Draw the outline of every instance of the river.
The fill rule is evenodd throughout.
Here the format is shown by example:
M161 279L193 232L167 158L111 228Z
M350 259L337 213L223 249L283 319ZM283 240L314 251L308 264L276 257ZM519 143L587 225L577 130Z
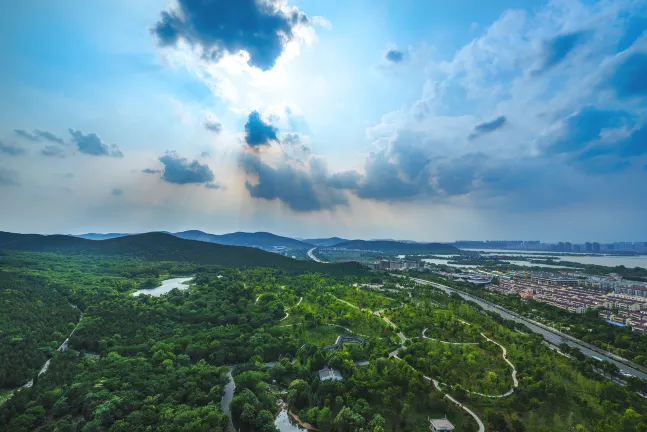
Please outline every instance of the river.
M547 251L521 251L490 249L461 249L468 251L479 252L485 254L507 255L522 256L526 256L530 259L546 259L547 256L554 256L556 262L563 261L569 261L584 264L592 264L613 267L623 265L628 268L641 267L647 269L647 255L632 256L610 255L606 255L602 254L593 256L585 255L584 253L556 256ZM562 254L562 252L554 252Z
M221 408L225 414L229 415L229 421L228 432L237 432L235 427L231 418L230 404L234 396L235 388L235 384L232 373L234 367L230 365L228 372L229 381L225 387L223 396L221 400ZM286 405L284 402L280 402L281 409L275 419L275 426L282 432L297 432L308 431L300 427L297 423L292 420L288 414ZM266 363L269 367L274 363Z
M179 278L175 278L163 280L160 286L155 288L146 289L142 289L138 290L133 293L134 296L145 295L160 296L167 293L176 288L182 290L190 288L190 286L185 283L193 279L190 277L181 277Z

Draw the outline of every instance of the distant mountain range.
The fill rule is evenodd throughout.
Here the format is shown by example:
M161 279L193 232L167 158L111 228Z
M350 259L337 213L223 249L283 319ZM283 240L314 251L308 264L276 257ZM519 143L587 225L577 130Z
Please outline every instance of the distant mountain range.
M395 252L404 254L411 253L457 253L458 249L450 245L439 243L422 243L406 240L381 239L377 240L349 240L337 237L326 238L298 239L277 235L267 232L238 232L219 235L207 233L197 230L167 233L183 239L234 246L247 246L265 249L281 247L292 249L309 249L313 247L336 247L342 249L348 249L383 252ZM76 236L77 237L92 240L105 240L128 236L130 234L112 233L105 234L89 233Z
M342 238L336 237L332 237L330 238L324 238L308 239L304 239L303 241L312 245L317 246L325 247L330 246L347 241L347 240Z
M268 232L257 232L253 233L239 232L221 235L215 235L196 230L177 232L172 235L185 239L195 240L220 244L225 245L246 246L263 248L278 247L284 247L294 249L308 249L313 247L312 244L286 237L279 236Z
M73 254L132 257L153 261L179 261L226 267L278 267L288 271L306 271L345 274L364 271L361 266L354 264L322 264L312 261L296 260L277 254L249 247L233 246L183 239L170 234L157 232L129 235L98 241L91 240L69 235L16 234L0 231L0 250L12 250L30 252L51 252L65 254Z
M358 240L352 240L332 245L332 247L342 249L368 251L385 252L407 254L440 253L458 253L461 251L453 246L441 243L407 243L399 241L385 240L370 241Z
M104 234L98 233L87 233L85 234L77 235L74 237L85 238L83 239L94 240L105 240L115 238L123 237L128 235L130 234L118 233L108 233Z

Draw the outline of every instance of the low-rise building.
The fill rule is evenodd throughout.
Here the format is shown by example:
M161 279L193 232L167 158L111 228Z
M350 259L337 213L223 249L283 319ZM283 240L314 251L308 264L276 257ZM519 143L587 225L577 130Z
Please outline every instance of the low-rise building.
M344 379L343 378L340 371L336 369L326 366L321 370L319 372L319 377L321 381L326 381L330 380L337 381Z
M445 419L430 419L430 430L433 432L450 432L455 430L455 428L449 420Z

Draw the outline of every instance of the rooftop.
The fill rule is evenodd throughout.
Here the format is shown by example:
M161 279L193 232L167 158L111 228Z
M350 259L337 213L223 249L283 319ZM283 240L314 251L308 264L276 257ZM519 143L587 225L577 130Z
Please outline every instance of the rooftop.
M430 422L432 427L436 429L437 430L442 430L453 431L454 427L452 423L446 419L431 419Z

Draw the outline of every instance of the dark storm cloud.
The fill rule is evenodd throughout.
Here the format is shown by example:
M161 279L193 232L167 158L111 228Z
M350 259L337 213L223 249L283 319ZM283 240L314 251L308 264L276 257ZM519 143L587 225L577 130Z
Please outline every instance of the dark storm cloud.
M540 63L538 67L530 73L533 75L538 75L556 66L565 60L567 57L575 48L586 40L587 32L573 32L560 35L552 39L544 41L542 48Z
M16 171L0 167L0 186L16 186L20 184L17 180L18 176L18 172Z
M121 196L125 193L124 192L122 189L118 188L114 188L111 190L111 194L114 196Z
M20 137L33 142L39 141L39 137L38 136L27 131L23 129L14 129L14 133Z
M114 144L110 145L105 144L97 134L93 133L85 133L79 130L75 130L70 128L69 132L72 138L72 142L76 145L79 152L94 156L98 156L123 157L123 154L119 148L119 147Z
M614 72L611 78L610 83L618 98L623 99L627 99L637 97L647 97L647 62L647 53L634 53L621 62Z
M631 116L625 111L610 110L601 110L591 106L586 106L576 113L567 118L564 123L564 131L561 137L553 142L546 149L546 153L553 154L569 153L583 149L592 141L599 139L601 132L605 129L612 129L617 128L627 123L631 120Z
M61 146L53 145L48 145L41 150L41 154L45 156L52 157L57 157L62 158L66 156L65 148L64 150Z
M221 132L223 127L221 123L217 121L213 120L206 120L204 123L204 127L208 130L217 134Z
M161 170L152 169L148 168L144 169L143 168L142 172L148 174L157 174L161 173Z
M397 201L410 199L422 193L428 185L425 181L413 181L406 179L397 163L389 159L385 151L381 151L370 155L365 164L365 176L354 192L359 197L365 199L371 199L379 201Z
M208 183L213 182L214 178L214 174L208 165L199 163L197 160L190 161L186 158L182 157L175 151L167 151L165 155L158 158L164 167L161 178L169 183L180 184L185 184Z
M391 49L386 52L385 58L390 62L395 63L401 63L404 59L404 54L402 51L395 49Z
M505 116L500 116L495 119L491 121L487 122L483 122L475 125L473 132L469 135L468 139L473 140L481 136L495 131L501 128L506 124L507 120Z
M647 154L647 125L644 125L633 131L628 137L616 141L596 144L591 147L577 157L577 161L586 161L601 156L613 156L621 158L630 158L642 156Z
M213 189L216 190L221 189L222 186L218 183L217 183L210 182L205 184L205 187L209 189Z
M357 188L360 181L362 177L358 172L354 171L346 171L332 174L327 180L328 185L332 188L339 189L344 189L353 190Z
M307 16L296 9L286 12L277 10L273 2L253 0L239 0L235 1L225 0L178 0L178 8L162 11L160 20L151 31L157 36L160 46L176 46L180 38L195 47L201 47L203 58L217 62L225 53L234 54L245 50L249 55L249 64L262 70L268 70L273 67L285 48L285 43L293 39L295 26L308 23Z
M0 142L0 153L4 153L13 156L18 156L26 154L26 150L23 148L5 144L2 142Z
M311 212L325 210L331 210L340 205L347 205L347 199L345 195L340 189L344 189L348 182L347 174L343 174L341 178L328 177L324 164L319 160L312 161L306 170L297 168L284 161L279 162L276 166L272 166L262 160L259 155L247 152L241 155L240 164L247 175L253 177L254 183L247 180L245 185L251 197L269 200L279 200L293 210L299 212Z
M249 115L247 123L245 125L245 141L247 145L253 148L260 146L270 145L272 141L278 141L277 134L278 130L272 125L263 121L260 114L256 111L252 111Z
M484 154L477 153L473 153L439 163L436 168L436 186L449 196L465 195L475 189L475 183L482 165L483 165L487 158Z

